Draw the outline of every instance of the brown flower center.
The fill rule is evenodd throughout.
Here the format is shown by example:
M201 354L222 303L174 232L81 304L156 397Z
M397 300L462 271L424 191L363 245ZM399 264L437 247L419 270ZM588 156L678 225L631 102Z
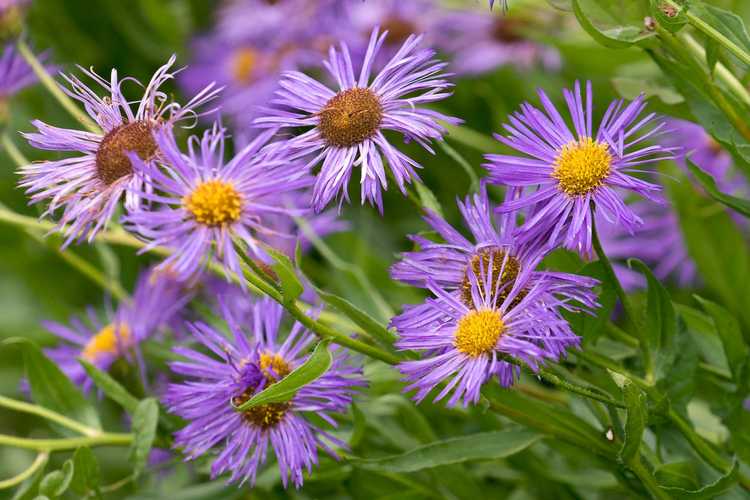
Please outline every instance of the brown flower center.
M272 403L256 406L242 412L242 418L249 424L265 429L272 427L281 422L293 403L289 401L281 403ZM278 354L266 352L260 355L260 368L266 379L267 384L272 384L286 377L292 370L291 366ZM235 406L238 406L252 398L255 393L256 387L247 387L240 396L235 396L232 401Z
M489 270L492 274L492 291L500 289L495 298L495 307L499 307L505 300L513 287L514 282L520 271L520 263L514 256L505 257L506 253L502 249L490 247L480 250L471 259L460 288L462 301L470 308L474 308L474 302L472 296L472 286L469 277L469 268L478 280L483 275L487 275ZM523 295L522 291L515 300L520 300ZM492 266L488 270L491 258ZM498 280L501 282L498 288Z
M383 31L389 31L386 39L387 43L396 45L402 43L412 34L416 33L418 29L415 24L408 20L398 16L389 16L381 25Z
M375 134L382 120L383 114L382 106L378 97L373 91L367 88L352 88L340 92L328 101L320 113L318 128L325 141L330 145L338 147L349 147L362 142Z
M498 16L494 22L492 28L492 35L494 39L502 43L513 43L522 41L524 39L520 32L521 23L517 20L508 19L503 16Z
M108 186L116 181L133 173L133 167L126 153L133 152L142 160L147 161L153 159L159 150L152 134L152 125L145 121L137 121L118 126L107 133L102 139L96 154L96 167L97 177Z

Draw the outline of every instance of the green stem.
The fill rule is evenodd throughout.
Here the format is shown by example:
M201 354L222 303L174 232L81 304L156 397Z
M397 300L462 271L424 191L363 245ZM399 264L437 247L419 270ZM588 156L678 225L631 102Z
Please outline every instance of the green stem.
M614 285L616 293L623 307L626 318L626 322L631 332L635 331L635 317L632 305L620 282L615 273L612 265L605 253L600 242L595 221L595 208L592 204L591 210L592 224L592 243L597 256L603 267L608 280Z
M17 475L5 480L0 481L0 490L13 487L21 483L33 475L38 470L45 465L49 457L49 452L39 452L35 459L29 467Z
M0 434L0 445L4 445L21 448L47 452L66 450L72 450L84 446L94 447L101 446L127 446L131 444L134 438L134 434L110 433L103 433L95 436L54 439L42 439L22 438Z
M638 478L654 499L661 500L671 500L672 496L661 488L652 473L643 464L640 456L638 456L629 464L629 467Z
M17 45L19 52L32 69L42 84L69 114L89 131L95 134L102 134L101 128L68 97L61 89L55 81L47 72L42 64L23 40L19 38Z
M2 137L0 139L3 147L14 162L20 167L26 165L30 163L29 161L17 147L7 134L2 134Z
M4 396L0 396L0 406L13 410L38 416L54 422L83 435L93 437L102 433L95 429L89 427L56 412L43 407L21 401L15 400Z
M750 54L743 49L712 26L696 15L687 8L684 13L690 24L710 38L716 41L739 59L746 64L750 65ZM679 11L683 11L684 7L673 0L664 0L665 3Z
M464 126L460 126L452 125L447 123L441 122L448 132L447 138L465 145L482 153L492 153L499 152L502 147L501 143L486 135Z
M607 396L598 393L586 387L567 381L544 369L539 369L538 373L541 377L554 385L576 394L580 395L587 398L601 402L608 405L624 409L628 407L626 405Z

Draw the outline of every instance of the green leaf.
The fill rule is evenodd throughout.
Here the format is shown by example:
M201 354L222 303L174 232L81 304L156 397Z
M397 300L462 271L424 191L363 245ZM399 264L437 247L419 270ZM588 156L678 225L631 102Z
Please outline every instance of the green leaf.
M42 480L45 476L44 471L49 459L47 457L40 468L16 490L11 500L30 500L34 498Z
M651 13L654 18L658 22L660 26L673 33L677 32L687 24L688 20L687 16L685 14L685 9L673 6L668 4L663 0L651 0Z
M683 488L667 486L662 486L661 488L677 499L713 499L728 491L732 487L736 484L739 470L739 463L735 461L731 470L726 474L720 477L714 482L699 489L693 490L688 490Z
M687 157L687 164L690 171L709 195L717 201L738 212L746 217L750 217L750 200L748 200L732 196L719 191L714 178L699 167Z
M271 255L275 262L271 267L278 277L281 287L282 296L285 303L293 303L303 292L304 288L297 275L295 265L287 255L266 245L264 249Z
M642 262L636 259L629 259L629 264L641 272L647 279L648 286L647 297L647 304L644 323L645 327L642 338L645 342L648 348L644 351L650 359L649 363L653 363L655 379L660 380L668 372L675 360L677 353L674 347L677 328L677 319L670 296L666 289L655 277L649 268Z
M712 74L720 57L721 47L714 39L708 38L705 43L705 48L706 60L710 73Z
M640 456L639 452L643 434L648 422L647 398L644 392L634 384L628 381L623 387L623 394L625 403L627 407L627 418L625 428L624 442L618 457L622 463L628 464L635 460L640 460Z
M129 413L133 413L139 404L139 400L128 392L124 387L107 373L100 370L84 359L79 359L79 362L87 373L92 379L95 385L100 389L111 399L119 404Z
M270 385L236 408L239 412L253 407L265 404L286 402L292 399L301 388L322 376L330 367L332 363L332 356L328 348L328 341L321 341L315 348L311 355L305 362L278 382Z
M444 465L455 464L473 460L485 460L505 458L524 450L542 438L539 434L523 429L517 428L507 430L481 433L434 442L411 450L402 454L376 459L363 459L359 458L351 459L350 464L363 469L385 472L412 472Z
M721 340L726 359L734 380L739 381L750 352L743 339L740 327L737 321L730 312L723 307L715 303L700 297L696 295L695 297L704 309L713 319L718 335Z
M39 485L39 494L52 498L56 498L64 494L70 485L74 474L74 466L73 461L69 459L64 462L61 469L48 473L42 480Z
M644 29L644 20L648 13L648 8L638 2L630 2L624 3L617 0L573 0L572 4L575 15L582 27L599 43L607 47L616 49L627 48L638 42L645 40L655 35L655 32Z
M689 461L682 461L664 464L657 467L654 472L654 476L662 486L682 488L682 489L691 490L699 489L700 485L697 479L698 475L694 463Z
M614 284L609 281L609 276L604 270L604 266L602 262L598 260L587 264L577 271L578 274L592 277L598 279L602 285L599 288L600 292L597 298L601 307L597 311L596 315L592 315L584 313L564 313L574 331L582 337L584 345L586 345L596 342L601 335L606 331L605 327L615 306L617 299L617 295Z
M153 398L147 398L140 401L132 416L132 429L134 433L134 439L129 452L129 460L133 467L133 473L136 477L142 472L146 465L151 448L156 434L159 412L159 407L157 401Z
M100 470L98 462L93 452L87 447L81 447L76 450L73 456L74 472L70 486L71 490L79 496L83 496L92 491L97 492L100 484Z
M479 178L472 167L466 159L445 141L439 141L438 143L439 147L453 159L466 173L470 181L469 192L477 192L479 189Z
M721 37L725 39L724 45L728 48L731 46L737 50L743 52L746 56L745 65L750 57L750 37L743 21L742 18L732 12L720 8L703 2L695 1L690 3L690 14L699 18L710 26L711 29L719 32Z
M426 209L431 210L442 217L443 213L442 207L432 191L423 183L417 180L414 183L415 188L419 197L421 206Z
M316 288L316 292L323 301L340 311L366 332L371 335L386 347L391 347L397 338L396 334L376 320L366 312L360 309L346 299L331 293Z
M2 342L3 345L17 345L21 350L26 374L30 387L32 399L40 405L55 411L95 429L101 429L97 412L78 389L58 367L44 355L40 348L32 341L22 338L9 338ZM77 435L73 431L55 424L51 424L61 433L67 435Z

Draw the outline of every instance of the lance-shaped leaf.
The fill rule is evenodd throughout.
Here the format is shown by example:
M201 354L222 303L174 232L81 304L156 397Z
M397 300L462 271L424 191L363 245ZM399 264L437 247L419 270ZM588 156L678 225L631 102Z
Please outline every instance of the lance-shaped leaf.
M271 266L278 278L281 288L283 299L285 303L293 303L303 292L304 288L297 275L296 269L294 264L289 257L285 254L265 245L264 250L268 252L274 260L274 264Z
M690 171L709 195L717 201L740 213L746 217L750 217L750 200L748 200L732 196L719 191L715 180L712 176L705 172L696 165L688 158L687 164Z
M572 0L573 11L582 27L599 43L609 48L627 48L638 42L654 36L655 32L644 30L643 19L649 14L648 7L640 2L630 2L624 3L618 0Z
M624 442L618 457L622 463L628 464L635 460L640 460L639 453L642 437L648 421L647 399L646 396L640 388L629 381L623 387L623 394L625 403L627 407L627 419L625 427L625 431Z
M98 415L94 408L72 382L52 361L47 358L36 344L28 339L18 338L11 338L4 341L4 345L15 345L21 349L26 374L30 387L32 399L38 404L62 414L95 429L101 429ZM53 423L56 430L63 434L70 435L75 435L76 433Z
M736 484L738 478L739 464L735 461L730 471L712 483L707 485L702 488L695 490L688 490L676 487L661 486L662 490L669 493L673 498L678 499L694 500L699 499L711 499L716 498L726 492Z
M389 348L391 348L397 337L393 332L389 330L366 312L362 310L344 298L339 296L316 288L317 295L324 301L344 314L367 333L371 335L379 342Z
M154 441L158 421L159 411L159 407L157 401L153 398L149 398L141 400L132 415L132 427L134 434L134 438L130 450L129 459L134 468L133 472L136 477L142 472L146 465L150 451Z
M95 455L89 447L82 447L77 449L73 456L74 472L70 487L72 491L80 496L84 496L92 492L97 493L99 488L100 480L100 467Z
M750 63L750 37L742 18L732 12L720 8L700 1L691 1L689 9L692 15L700 19L710 26L712 33L711 37L715 39L747 65Z
M332 356L328 348L328 341L321 341L315 348L313 352L305 362L278 382L270 385L262 391L240 405L235 407L239 412L260 405L290 401L301 388L322 376L330 367L332 363Z
M750 351L744 341L739 324L732 314L723 307L715 303L697 296L695 296L703 308L713 319L718 335L721 340L727 362L733 377L738 382L742 373L743 367L747 362Z
M377 459L363 459L359 458L351 459L350 463L360 468L377 471L402 473L422 470L440 466L460 463L473 460L484 460L504 458L524 450L542 438L538 433L524 429L517 428L500 431L479 433L466 436L438 441L418 447L401 454Z
M84 359L79 359L79 362L98 388L111 399L119 404L128 412L132 414L138 406L139 400L131 394L118 382L108 374L100 370Z

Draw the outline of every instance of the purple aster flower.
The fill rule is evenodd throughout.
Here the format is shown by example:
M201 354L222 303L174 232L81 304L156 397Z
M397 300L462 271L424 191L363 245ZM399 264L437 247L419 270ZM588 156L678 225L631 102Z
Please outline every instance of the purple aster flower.
M745 399L743 406L745 410L750 411L750 397L746 398L748 399Z
M506 65L513 65L521 69L528 69L538 65L549 70L558 70L561 64L559 53L554 47L545 46L530 40L523 34L525 21L489 12L458 11L447 15L440 25L440 29L443 34L440 38L441 43L440 48L452 56L451 70L460 75L475 75L490 72Z
M336 458L332 446L345 446L340 441L305 417L309 412L336 428L334 415L346 411L357 388L365 385L359 368L353 366L341 350L335 349L333 363L326 373L303 388L288 402L261 405L245 411L236 411L230 402L238 406L269 385L282 379L306 360L315 337L299 323L295 323L286 337L281 333L282 307L265 297L254 303L252 317L244 324L240 324L230 315L225 315L233 341L206 324L196 324L191 328L195 338L214 355L207 355L188 348L174 349L187 360L171 363L171 370L188 379L184 382L170 385L164 399L169 410L188 421L187 425L175 434L175 446L182 449L189 460L199 457L216 448L218 453L211 466L212 478L231 471L229 482L254 483L258 470L267 460L269 444L275 454L285 488L290 478L297 488L303 484L303 469L310 473L317 460L318 447Z
M405 194L406 184L418 177L415 170L419 164L393 147L383 135L383 130L393 130L416 142L431 152L430 139L440 140L445 132L438 120L456 124L460 121L421 106L450 96L448 90L451 85L442 71L445 65L433 59L434 50L418 49L422 36L409 36L390 62L370 81L372 63L388 35L374 29L358 79L355 78L352 61L346 44L342 42L340 52L331 47L326 67L338 83L339 93L335 92L300 72L285 73L274 101L280 107L269 110L269 115L255 120L260 127L314 127L309 131L281 143L281 147L301 156L312 155L306 166L310 169L323 162L316 179L313 193L315 210L319 212L338 195L348 200L347 185L355 165L360 167L361 199L377 206L382 213L382 189L388 189L383 155L399 188Z
M504 271L499 280L507 287L500 294L509 292L513 282L521 274L527 275L530 282L545 280L547 291L557 293L591 308L595 307L595 296L591 290L598 282L592 279L565 273L534 270L550 249L527 243L520 244L513 236L515 225L513 219L505 214L496 221L484 185L478 194L467 197L463 203L459 201L458 205L463 218L473 237L473 243L436 214L430 212L424 219L445 242L440 244L415 234L409 238L420 248L416 251L403 253L400 261L391 268L391 274L394 279L427 289L429 281L444 290L459 293L464 303L470 304L472 289L470 275L480 275L480 270L491 259L494 263L493 271L497 276L500 266L504 264Z
M0 101L5 107L7 104L7 99L24 88L36 82L37 78L32 69L19 53L14 45L6 45L0 58ZM45 53L38 57L43 61L47 58Z
M610 104L595 131L593 124L593 108L591 83L587 82L584 103L580 83L576 82L574 92L567 89L563 92L573 126L573 131L543 91L539 90L544 112L525 102L519 112L514 113L505 127L510 136L495 135L497 139L524 155L486 155L491 181L518 188L527 188L519 198L505 202L498 210L508 213L522 209L529 211L524 224L519 230L525 239L539 239L552 244L559 242L566 247L587 255L591 253L592 204L608 223L620 224L631 233L643 221L622 200L622 191L629 190L656 202L660 186L630 175L639 172L642 166L673 158L679 148L644 144L647 140L657 137L664 129L665 123L655 123L656 114L641 115L646 106L642 95L627 105L620 99Z
M512 283L502 279L513 264L506 253L498 263L494 254L489 254L487 261L478 264L479 274L472 269L468 271L469 294L447 290L428 277L427 288L436 296L419 305L406 307L402 314L391 320L400 337L395 346L403 350L420 350L426 353L421 360L402 362L399 367L409 383L407 391L416 390L415 401L421 401L443 381L447 383L433 400L438 401L452 393L447 405L452 406L462 400L464 406L479 401L481 385L496 375L501 385L507 387L513 384L519 373L519 367L505 360L505 355L520 360L535 371L547 360L558 361L570 347L578 347L581 341L571 330L567 322L560 314L559 307L571 308L568 298L558 298L552 293L555 284L544 278L530 280L531 270L523 268ZM589 278L584 278L580 288L588 286Z
M59 160L35 162L21 168L22 180L19 186L26 187L32 204L49 198L49 205L43 216L62 210L58 226L67 238L63 246L85 239L92 241L98 231L105 227L115 211L121 198L125 196L125 206L129 211L138 208L142 200L142 191L148 191L148 180L130 161L127 154L132 152L147 163L162 155L153 137L153 131L169 128L178 121L196 116L195 109L214 98L220 90L210 84L184 106L169 101L166 94L158 88L175 75L169 71L176 59L173 55L153 76L134 110L122 91L123 84L133 78L120 79L113 68L110 81L105 80L94 72L79 68L110 94L102 98L76 77L63 75L71 88L64 88L66 93L83 104L87 112L103 130L97 133L55 127L38 120L32 122L39 132L23 134L32 146L45 150L80 153L80 155Z
M46 329L67 342L44 351L72 381L87 391L92 387L93 382L88 376L78 361L80 357L106 372L117 359L135 360L142 371L143 365L138 347L140 343L156 334L164 327L170 324L189 300L174 280L162 279L157 275L148 272L142 274L138 281L131 301L122 303L114 310L108 309L103 321L92 307L88 309L86 318L72 317L68 325L48 321L43 323Z
M188 280L195 276L205 261L214 253L222 262L226 273L241 274L240 259L233 243L241 241L252 255L263 260L269 259L259 244L259 235L278 235L266 222L267 217L301 215L306 211L286 207L279 204L279 198L310 185L312 178L280 149L267 152L260 151L274 131L264 132L226 163L224 159L225 132L217 124L200 138L194 136L189 140L188 155L182 154L177 145L172 130L165 128L155 131L153 137L163 159L149 165L132 153L130 158L137 167L147 172L153 192L142 194L144 198L160 204L159 208L152 206L134 211L124 218L129 227L149 241L142 252L158 246L163 246L174 251L158 268L170 270L182 279Z

